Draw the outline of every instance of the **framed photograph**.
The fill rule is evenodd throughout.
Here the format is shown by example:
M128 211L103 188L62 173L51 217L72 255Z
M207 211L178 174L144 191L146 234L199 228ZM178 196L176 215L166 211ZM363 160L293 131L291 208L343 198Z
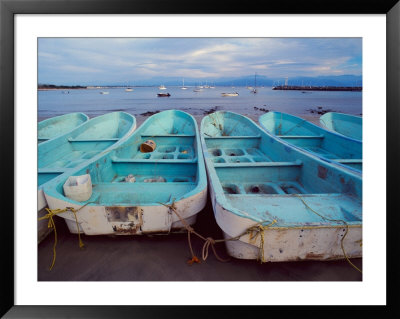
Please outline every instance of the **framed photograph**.
M307 306L356 306L375 305L387 313L396 312L393 293L393 229L394 193L398 152L396 147L399 115L399 26L400 6L398 2L352 1L339 5L336 1L300 3L292 1L253 8L242 5L227 8L220 3L203 3L200 9L186 2L128 1L0 1L1 37L0 125L2 132L4 200L1 316L6 318L29 317L158 317L162 315L205 315L206 306L231 306L212 308L219 314L244 312L245 306L281 306L257 310L298 313L311 310ZM38 122L68 114L80 116L75 135L59 134L52 145L38 129ZM355 246L344 245L341 239L321 252L328 234L313 230L308 221L297 227L305 211L325 219L320 229L328 230L330 224L345 220L335 236L349 237ZM347 142L342 156L330 156L331 148L318 145L302 131L304 123L328 130L333 137ZM272 161L253 140L272 133L270 149L276 149L276 141L282 140L282 159ZM294 248L290 234L275 245L273 236L263 236L265 229L282 226L299 231ZM288 206L295 200L302 203L288 224L275 201L282 193ZM356 121L344 132L339 126L329 127L344 112L363 122L358 131ZM267 211L255 210L254 224L236 225L252 201ZM267 165L277 179L259 182L263 162L279 162L289 169ZM123 189L140 189L142 183L150 183L137 204L126 205L134 200ZM79 184L90 186L90 194L83 199L66 194ZM317 168L316 176L300 177L295 171L307 165ZM321 216L317 207L326 212L336 203L340 203L340 215ZM184 215L187 203L200 214L193 221ZM64 154L63 139L74 144L73 153ZM337 195L329 186L337 181L343 191ZM230 200L227 206L220 205L218 192ZM38 216L42 220L44 233L37 233ZM252 177L246 169L249 165L260 171ZM42 141L47 148L45 156L37 151ZM242 169L239 182L237 172L229 169L235 165ZM229 217L229 204L239 212ZM150 210L153 202L162 203L161 208ZM48 204L39 209L41 195ZM60 166L72 174L67 180ZM248 237L246 245L234 238ZM115 134L110 118L119 125ZM271 195L267 203L259 193ZM310 254L308 245L320 252ZM149 236L118 236L129 233ZM174 187L179 198L171 198Z

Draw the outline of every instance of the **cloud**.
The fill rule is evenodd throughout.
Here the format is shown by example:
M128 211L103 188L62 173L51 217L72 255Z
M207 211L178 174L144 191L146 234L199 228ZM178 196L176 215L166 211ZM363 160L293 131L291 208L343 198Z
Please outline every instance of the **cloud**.
M56 82L61 78L77 82L84 76L89 80L91 73L93 81L97 80L115 82L122 76L136 80L170 76L192 78L235 77L257 73L271 77L280 77L302 75L309 76L347 74L361 75L362 69L362 38L40 38L38 51L39 65L39 81Z

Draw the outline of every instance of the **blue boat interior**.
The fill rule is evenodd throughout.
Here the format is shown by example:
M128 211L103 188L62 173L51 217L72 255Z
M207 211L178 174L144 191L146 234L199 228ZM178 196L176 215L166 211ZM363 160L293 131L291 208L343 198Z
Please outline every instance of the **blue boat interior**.
M357 170L362 170L362 143L338 135L321 128L303 119L291 115L278 112L270 112L263 115L258 119L264 129L288 143L295 146L303 149L317 156L345 165Z
M77 127L85 122L89 120L88 116L83 113L71 113L47 119L38 123L38 144L48 140L66 133Z
M56 139L39 144L38 149L38 186L40 186L69 169L73 168L92 158L107 149L120 140L131 128L134 123L133 118L125 113L119 112L114 112L97 117L92 119L77 129L68 134Z
M361 141L362 139L362 117L342 113L332 112L328 112L320 117L320 123L327 128L338 133L353 139Z
M88 202L104 205L160 205L160 203L169 203L191 194L199 184L200 179L199 156L197 128L194 118L184 112L171 110L159 113L152 116L123 143L110 153L99 158L94 162L78 171L74 175L90 174L92 182L92 195ZM140 145L150 139L156 143L155 151L145 153L141 152ZM57 185L57 191L62 194L62 182ZM205 177L204 163L202 163L204 179L203 183L206 184Z
M318 215L313 213L300 201L299 197L331 219L337 219L345 220L349 223L361 221L361 206L360 202L361 180L348 175L338 173L335 168L323 165L324 163L309 157L269 136L250 120L242 116L228 112L215 112L204 118L201 126L204 142L206 147L204 151L207 164L212 166L210 179L226 206L231 208L236 214L248 217L258 221L268 221L277 220L279 226L290 226L303 225L305 221L309 223L325 223ZM301 134L313 134L302 130Z

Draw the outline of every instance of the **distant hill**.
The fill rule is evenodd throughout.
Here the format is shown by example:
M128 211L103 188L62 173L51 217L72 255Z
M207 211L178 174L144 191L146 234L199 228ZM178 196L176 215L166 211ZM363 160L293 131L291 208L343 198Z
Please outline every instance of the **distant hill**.
M311 86L362 86L362 76L352 75L342 75L338 76L296 77L287 79L288 85ZM107 83L103 82L83 83L79 85L68 86L64 85L46 85L49 87L46 88L84 88L88 86L158 86L162 84L166 86L182 86L182 77L155 77L150 79L132 79L128 85L126 80L119 82ZM200 78L184 78L185 86L207 85L226 86L254 86L254 74L235 78L231 77L209 78L211 79ZM272 78L262 75L257 75L256 80L258 86L270 86L285 85L286 77L277 78L279 77Z

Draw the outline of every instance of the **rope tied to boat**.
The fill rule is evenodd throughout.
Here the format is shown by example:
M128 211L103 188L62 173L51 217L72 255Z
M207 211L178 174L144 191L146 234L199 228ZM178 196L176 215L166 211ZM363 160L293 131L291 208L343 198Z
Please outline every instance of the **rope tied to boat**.
M254 243L259 235L260 235L260 243L259 250L260 260L261 264L266 262L264 252L265 236L265 232L267 228L268 228L277 222L278 221L274 219L270 224L266 225L262 225L263 222L257 224L248 228L246 232L244 233L248 233L250 242L254 241Z
M48 219L48 228L53 228L54 230L53 258L49 269L50 271L54 267L56 259L56 246L58 241L57 239L57 235L56 226L53 217L59 214L69 211L73 213L74 215L78 231L78 241L80 249L84 248L84 244L81 238L80 233L78 221L76 213L88 204L89 204L89 202L84 205L78 209L76 209L72 207L67 207L63 209L51 209L46 207L47 214L39 218L38 217L38 221Z
M345 233L341 239L341 248L344 256L347 261L353 268L361 273L363 272L356 266L351 262L347 255L345 251L343 242L349 230L349 226L347 222L343 220L337 219L330 219L325 216L322 215L317 212L307 204L303 198L300 195L296 194L292 194L295 196L299 198L307 208L309 208L312 212L316 214L322 218L329 221L337 222L341 222L346 226L346 230ZM360 245L361 246L362 246L361 242Z
M191 265L194 263L200 263L199 259L194 253L191 242L191 234L194 234L200 238L205 241L202 248L202 259L204 262L208 258L210 245L216 259L222 262L226 262L230 260L221 258L216 251L215 244L228 241L238 240L245 235L249 235L250 241L254 240L255 241L259 235L261 236L259 249L261 258L260 259L261 263L266 262L264 254L265 230L277 222L277 220L275 219L267 225L263 225L266 221L260 222L246 229L244 232L237 236L229 238L216 240L211 237L206 238L200 234L195 231L177 211L174 200L173 200L172 204L160 203L162 205L169 208L170 210L174 212L187 230L188 234L188 243L192 258L188 260L188 264Z
M224 259L219 256L214 246L216 243L226 241L224 240L215 240L210 237L205 238L205 237L198 233L189 225L185 219L181 217L177 211L176 206L174 200L173 200L172 204L168 204L159 202L163 206L167 207L176 214L179 219L186 229L188 234L188 243L192 258L187 262L190 266L194 263L199 263L201 262L197 256L194 253L191 241L191 234L193 233L198 237L205 241L202 250L202 259L204 262L207 258L210 245L216 258L216 259L222 262L226 262L230 259Z

